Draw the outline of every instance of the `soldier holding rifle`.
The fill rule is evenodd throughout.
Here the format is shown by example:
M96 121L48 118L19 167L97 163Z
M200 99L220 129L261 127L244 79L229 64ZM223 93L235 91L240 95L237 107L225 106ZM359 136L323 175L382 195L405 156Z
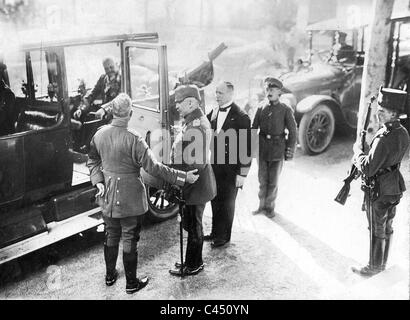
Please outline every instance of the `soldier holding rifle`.
M361 268L352 268L354 272L358 273L364 276L373 276L385 269L393 233L392 223L396 212L396 207L399 203L405 188L404 180L399 170L401 162L409 147L410 139L407 130L400 124L399 117L405 110L407 95L404 91L381 87L378 94L377 118L382 127L378 130L371 143L369 153L365 153L362 146L355 144L354 149L354 163L361 174L363 181L362 188L365 192L364 205L369 223L370 237L370 256L368 265Z

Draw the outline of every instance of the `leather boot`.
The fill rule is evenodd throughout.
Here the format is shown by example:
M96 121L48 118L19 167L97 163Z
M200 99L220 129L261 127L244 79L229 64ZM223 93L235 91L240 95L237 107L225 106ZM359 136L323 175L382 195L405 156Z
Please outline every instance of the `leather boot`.
M106 245L104 245L104 256L106 267L106 272L105 281L107 286L112 286L116 281L118 277L118 273L116 269L116 263L118 255L119 246L112 246L110 247Z
M373 264L374 262L373 268L379 272L383 271L382 266L384 257L385 249L385 239L383 238L374 237L373 259Z
M384 271L386 267L388 257L389 253L389 251L392 239L392 235L388 235L385 240L385 244L383 260L382 262L381 269Z
M372 257L371 257L368 265L361 268L356 267L352 267L352 271L361 275L364 276L370 277L379 273L382 271L382 263L384 255L385 239L374 237L373 235L371 244L372 248Z
M123 261L126 278L126 293L131 294L136 292L145 287L148 283L149 279L146 277L142 278L141 280L136 277L137 266L138 258L138 254L135 252L129 253L123 252Z

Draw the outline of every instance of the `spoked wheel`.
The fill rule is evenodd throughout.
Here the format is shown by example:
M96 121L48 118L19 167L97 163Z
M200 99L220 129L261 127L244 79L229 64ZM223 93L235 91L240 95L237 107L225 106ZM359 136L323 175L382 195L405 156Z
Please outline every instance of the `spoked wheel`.
M149 210L148 216L151 221L156 222L160 222L168 219L176 215L178 211L178 204L173 202L169 202L165 197L165 190L161 189L154 188L146 185Z
M304 114L301 120L299 128L299 142L303 152L312 155L321 153L329 146L334 134L335 126L335 118L330 108L326 105L321 104L316 107L308 113Z

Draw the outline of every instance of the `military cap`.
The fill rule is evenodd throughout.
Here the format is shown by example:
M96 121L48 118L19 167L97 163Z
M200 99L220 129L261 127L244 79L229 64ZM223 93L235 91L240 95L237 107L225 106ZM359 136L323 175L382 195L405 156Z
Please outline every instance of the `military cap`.
M405 91L396 89L380 87L378 97L378 103L381 107L395 111L401 113L405 111L405 109L407 98L407 94Z
M269 88L276 88L274 87L281 89L283 88L283 85L281 81L275 78L271 77L266 77L264 81L265 86L267 86Z
M181 102L185 99L189 97L191 97L197 99L200 103L201 99L200 94L198 87L195 85L179 85L175 90L175 99L176 103L180 103Z
M125 93L120 93L119 95L112 100L112 107L113 115L117 117L126 117L128 116L132 106L132 101L130 97Z

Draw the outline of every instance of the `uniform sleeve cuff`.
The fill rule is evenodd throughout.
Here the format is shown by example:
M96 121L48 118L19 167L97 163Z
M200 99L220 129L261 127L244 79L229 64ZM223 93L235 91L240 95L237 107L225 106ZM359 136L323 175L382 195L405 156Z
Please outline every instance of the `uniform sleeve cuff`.
M177 171L176 185L180 186L184 186L186 180L187 174L185 172L181 171Z
M91 176L91 182L94 187L97 183L104 183L104 177L102 173L101 174L97 174L93 176Z

